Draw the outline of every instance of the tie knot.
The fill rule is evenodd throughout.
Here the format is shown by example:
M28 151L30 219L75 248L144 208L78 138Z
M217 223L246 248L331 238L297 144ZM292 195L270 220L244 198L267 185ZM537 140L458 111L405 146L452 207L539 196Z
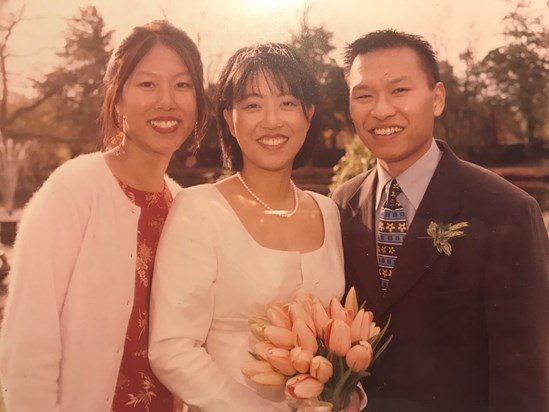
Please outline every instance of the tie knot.
M389 191L387 199L387 204L388 208L393 209L398 208L396 207L401 207L397 200L397 196L401 193L402 193L402 189L401 188L396 180L397 179L392 179L390 183Z

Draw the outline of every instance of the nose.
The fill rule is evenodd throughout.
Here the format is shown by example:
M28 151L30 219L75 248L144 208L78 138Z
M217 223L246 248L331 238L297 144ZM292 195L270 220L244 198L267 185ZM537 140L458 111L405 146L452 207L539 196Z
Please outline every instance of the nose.
M280 108L275 104L266 104L264 110L262 122L262 126L269 129L276 128L281 126L282 122L280 114Z
M175 108L175 101L173 93L174 93L173 89L167 85L162 85L158 87L158 98L156 106L157 109L166 110L171 110Z
M395 114L396 110L394 105L393 105L390 96L380 95L375 98L373 106L371 110L371 115L376 118L382 120L387 118Z

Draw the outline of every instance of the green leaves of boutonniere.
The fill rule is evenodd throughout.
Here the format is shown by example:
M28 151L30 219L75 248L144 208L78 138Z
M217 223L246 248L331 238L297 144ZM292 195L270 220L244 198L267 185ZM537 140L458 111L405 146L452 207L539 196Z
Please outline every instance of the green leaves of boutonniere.
M466 235L462 229L469 226L468 222L461 222L454 224L441 224L431 221L427 229L427 233L433 240L434 245L439 253L444 253L448 256L451 256L452 248L449 241Z

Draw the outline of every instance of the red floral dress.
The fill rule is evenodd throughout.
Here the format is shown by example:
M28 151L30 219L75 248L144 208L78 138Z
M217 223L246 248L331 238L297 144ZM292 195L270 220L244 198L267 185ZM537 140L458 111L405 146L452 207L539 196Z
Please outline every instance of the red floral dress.
M156 251L162 229L173 199L167 187L161 192L145 192L130 187L119 181L121 188L132 202L142 209L138 223L136 272L135 281L134 303L128 326L124 351L121 363L115 394L112 406L112 412L134 412L138 411L155 412L172 412L174 404L174 397L152 372L148 359L149 311L149 302L152 276Z

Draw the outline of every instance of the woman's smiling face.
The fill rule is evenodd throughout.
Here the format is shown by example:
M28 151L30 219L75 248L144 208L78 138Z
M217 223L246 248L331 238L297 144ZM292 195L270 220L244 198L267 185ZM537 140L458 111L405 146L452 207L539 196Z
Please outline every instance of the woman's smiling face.
M245 92L240 100L233 102L232 108L224 110L224 117L231 133L237 140L242 152L244 169L255 166L267 170L279 170L287 168L291 169L295 157L304 143L314 109L312 105L307 108L307 116L304 111L301 101L285 88L281 91L277 86L272 74L267 71L258 71L248 81Z
M175 51L164 45L158 43L139 62L125 84L117 108L123 120L123 128L126 135L126 145L134 145L145 151L170 156L176 151L192 132L195 126L197 114L196 94L192 78L187 67Z

